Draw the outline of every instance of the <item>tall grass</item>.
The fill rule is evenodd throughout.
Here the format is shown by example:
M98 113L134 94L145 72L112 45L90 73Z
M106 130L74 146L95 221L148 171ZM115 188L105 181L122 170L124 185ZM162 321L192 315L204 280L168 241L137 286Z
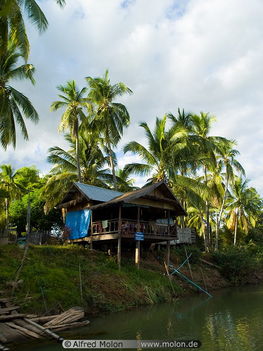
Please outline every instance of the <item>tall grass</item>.
M21 311L37 313L56 313L76 305L83 304L86 310L91 313L102 311L116 311L139 305L172 300L174 295L173 289L180 294L180 288L174 283L172 289L168 280L162 273L143 269L139 270L131 264L124 264L120 272L114 257L109 257L103 253L91 251L78 246L31 246L28 251L24 266L19 277L22 281L15 291L16 302L21 306ZM14 246L5 246L0 248L0 290L7 289L8 282L13 281L24 251ZM81 278L83 301L81 298L79 268L81 272Z

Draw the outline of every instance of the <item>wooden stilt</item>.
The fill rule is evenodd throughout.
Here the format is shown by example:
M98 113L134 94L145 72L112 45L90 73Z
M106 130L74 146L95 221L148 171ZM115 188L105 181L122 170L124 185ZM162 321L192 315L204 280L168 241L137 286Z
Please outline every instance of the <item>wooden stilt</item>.
M140 241L138 240L136 240L135 255L135 264L139 270L140 262ZM137 232L140 232L140 207L138 207L137 210Z
M136 240L135 256L135 263L138 269L139 269L140 263L140 241L138 240Z
M121 268L121 223L122 225L121 216L121 205L119 206L119 210L118 227L118 241L117 254L117 258L119 269Z
M93 247L93 240L92 242L93 236L93 214L91 209L91 216L90 227L91 225L90 230L90 248L92 251Z
M170 241L167 241L167 265L169 268L170 262Z

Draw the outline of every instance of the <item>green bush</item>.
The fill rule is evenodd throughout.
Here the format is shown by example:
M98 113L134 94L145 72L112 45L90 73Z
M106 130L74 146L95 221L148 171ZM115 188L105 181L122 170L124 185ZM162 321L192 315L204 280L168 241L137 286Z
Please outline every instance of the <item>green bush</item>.
M229 247L223 251L214 253L213 257L215 261L221 268L221 272L223 275L225 277L233 283L238 284L246 283L250 274L257 268L257 263L255 258L256 256L252 254L253 250L252 248L244 247Z

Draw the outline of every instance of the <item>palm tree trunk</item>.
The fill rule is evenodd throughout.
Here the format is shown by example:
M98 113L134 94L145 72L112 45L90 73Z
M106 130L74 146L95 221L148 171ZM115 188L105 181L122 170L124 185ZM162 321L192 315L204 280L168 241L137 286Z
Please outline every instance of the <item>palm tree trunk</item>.
M7 198L5 198L5 208L6 224L6 232L8 235L9 221L9 199Z
M209 243L210 245L209 241L210 235L210 215L209 204L207 200L206 202L206 229L204 239L205 237L205 251L208 252L209 252ZM205 182L207 185L207 171L206 166L204 166Z
M215 247L215 251L219 250L218 249L219 239L219 232L221 221L222 216L225 203L229 180L227 176L226 183L224 191L223 199L219 214L216 225L216 236Z
M210 238L211 240L210 235L210 209L209 204L210 203L206 202L206 225L207 223L206 230L206 251L209 252L210 248Z
M80 163L79 146L79 130L78 123L77 121L76 132L76 155L77 165L78 179L80 183L82 180L81 176Z
M117 186L117 180L115 171L115 167L113 157L113 151L112 151L110 143L108 143L109 157L110 165L112 173L113 179L113 185L115 190Z
M219 216L220 215L216 214L216 227L215 238L215 242L214 251L217 251L219 246Z
M234 241L233 243L235 247L237 240L237 234L238 220L238 209L236 212L235 224L234 231Z

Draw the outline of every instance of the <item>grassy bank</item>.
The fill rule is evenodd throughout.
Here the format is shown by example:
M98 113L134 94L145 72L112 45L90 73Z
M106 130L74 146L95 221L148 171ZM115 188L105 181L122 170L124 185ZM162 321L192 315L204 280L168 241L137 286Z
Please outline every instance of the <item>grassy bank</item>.
M92 252L84 248L68 246L39 246L29 248L27 257L19 278L21 282L16 289L15 297L22 311L37 313L55 313L77 305L83 305L88 313L96 313L102 311L116 311L130 308L140 305L169 301L182 293L181 287L175 282L170 283L167 277L153 267L138 270L128 262L124 263L120 272L113 257L109 257L100 252ZM8 288L9 282L13 282L23 255L23 250L15 246L2 246L0 250L0 290L12 289Z
M165 251L153 254L149 253L144 258L139 271L133 264L133 258L124 260L120 272L114 258L101 252L93 251L76 246L30 246L29 250L19 277L20 281L15 291L16 303L20 306L22 312L42 314L51 314L59 312L76 305L84 306L87 313L94 314L129 309L136 306L170 301L177 297L196 293L196 289L181 281L178 277L174 277L171 281L165 276L163 262L165 258ZM190 267L186 264L181 271L210 292L215 289L236 285L263 282L263 254L254 247L243 249L233 248L204 258L219 265L219 269L200 263L201 252L196 248L192 247L187 249L192 253ZM6 290L7 295L11 293L13 282L22 259L24 250L20 249L16 246L1 246L0 251L0 290ZM185 258L185 248L178 248L171 251L171 261L178 266Z

